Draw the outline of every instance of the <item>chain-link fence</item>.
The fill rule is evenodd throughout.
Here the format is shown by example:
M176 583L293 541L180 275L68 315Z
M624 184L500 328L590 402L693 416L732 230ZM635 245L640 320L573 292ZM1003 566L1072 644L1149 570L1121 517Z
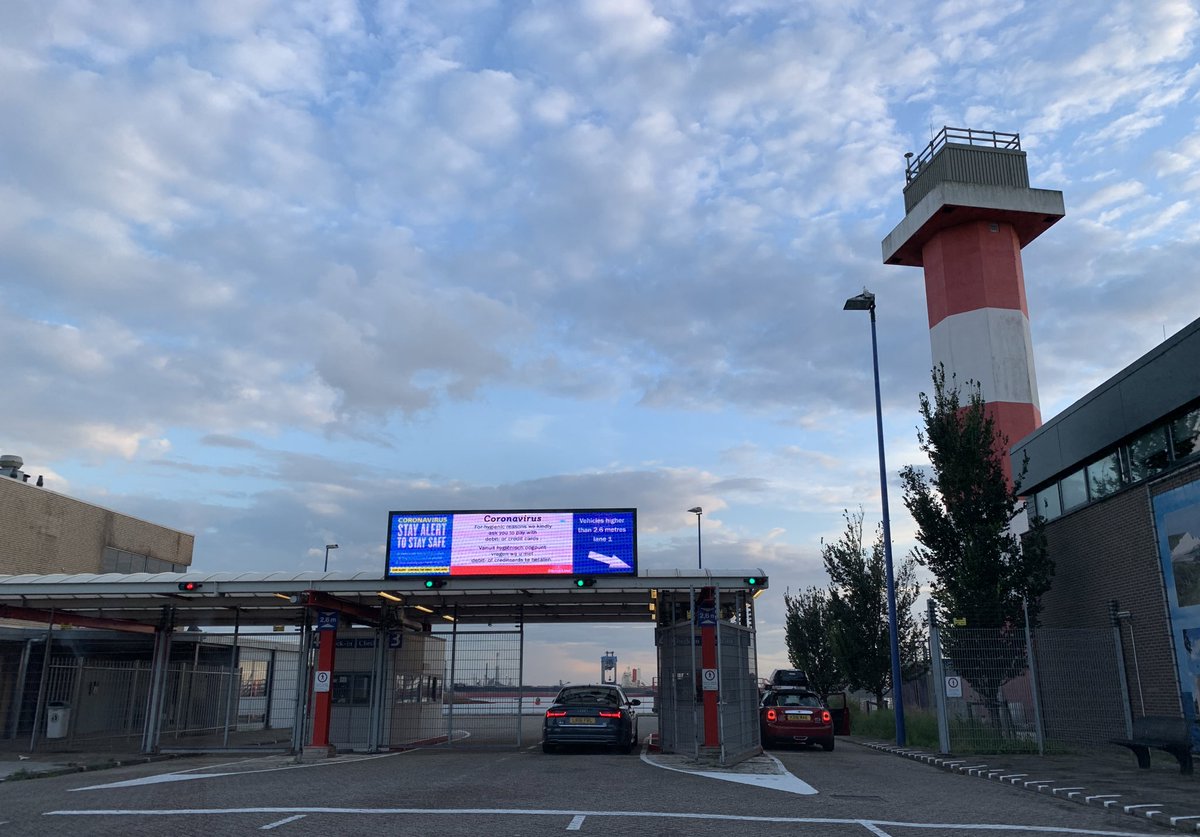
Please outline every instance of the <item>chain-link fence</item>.
M932 676L941 751L954 753L1043 752L1069 751L1098 746L1126 734L1129 715L1126 684L1118 660L1119 649L1113 632L1100 629L990 629L938 626L931 613L929 624Z

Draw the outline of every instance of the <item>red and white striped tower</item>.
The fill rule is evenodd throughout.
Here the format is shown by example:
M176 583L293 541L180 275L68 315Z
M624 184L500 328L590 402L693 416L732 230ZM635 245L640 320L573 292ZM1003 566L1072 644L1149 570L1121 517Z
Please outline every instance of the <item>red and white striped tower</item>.
M1041 425L1041 420L1020 249L1065 215L1062 192L1030 188L1026 160L1018 134L946 128L915 158L906 154L905 218L882 243L884 263L924 267L933 366L941 364L959 387L969 380L976 381L998 427L1013 445ZM1007 470L1009 456L1002 457Z

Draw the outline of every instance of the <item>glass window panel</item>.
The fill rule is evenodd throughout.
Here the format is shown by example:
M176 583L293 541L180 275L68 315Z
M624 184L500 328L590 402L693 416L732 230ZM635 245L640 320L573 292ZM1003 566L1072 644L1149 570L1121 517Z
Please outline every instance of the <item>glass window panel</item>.
M1129 455L1131 481L1143 480L1160 472L1167 467L1169 457L1165 427L1156 427L1131 442L1128 447Z
M1119 457L1117 451L1087 466L1086 470L1088 479L1089 495L1092 500L1097 499L1113 493L1120 488L1122 483Z
M1060 483L1063 510L1066 511L1083 504L1087 501L1087 485L1084 471L1080 470L1062 479Z
M130 573L140 573L146 571L146 556L133 554L130 561Z
M102 561L102 572L109 573L113 573L118 572L117 567L117 551L107 546L104 550Z
M1175 459L1179 460L1195 454L1200 450L1200 408L1188 413L1171 423L1171 431Z
M129 553L122 551L118 553L117 561L116 572L124 574L130 573L131 560L133 556Z
M1048 488L1036 493L1034 497L1034 513L1044 519L1051 520L1061 515L1062 510L1059 495L1058 485L1054 484Z

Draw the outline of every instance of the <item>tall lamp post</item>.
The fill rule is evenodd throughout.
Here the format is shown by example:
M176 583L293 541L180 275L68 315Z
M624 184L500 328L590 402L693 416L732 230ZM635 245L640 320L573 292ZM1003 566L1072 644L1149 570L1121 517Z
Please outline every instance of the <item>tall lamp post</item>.
M338 549L340 545L336 544L327 544L325 547L325 554L324 571L327 572L328 568L329 552L334 549Z
M876 330L875 295L864 288L862 293L846 300L843 310L869 311L870 316L879 466L882 504L882 517L892 676L892 688L894 705L896 740L898 746L905 746L906 742L896 602L893 568L882 415Z
M701 516L703 512L701 507L697 506L687 510L697 516L697 540L698 562L698 568L703 569L702 560L701 527Z

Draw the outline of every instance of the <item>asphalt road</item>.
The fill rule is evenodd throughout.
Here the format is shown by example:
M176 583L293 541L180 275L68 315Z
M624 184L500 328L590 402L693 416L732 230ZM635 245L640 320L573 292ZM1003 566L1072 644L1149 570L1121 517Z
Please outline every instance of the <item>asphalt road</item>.
M588 834L699 837L741 835L868 835L1087 834L1122 835L1171 833L1125 816L946 771L842 741L832 754L816 749L772 750L772 754L816 793L794 793L744 783L754 777L733 781L657 767L648 756L586 751L544 755L532 740L520 751L421 750L378 756L344 756L331 761L299 765L282 756L248 759L195 758L0 784L0 835L190 835L272 833L286 837L351 834L512 835Z

